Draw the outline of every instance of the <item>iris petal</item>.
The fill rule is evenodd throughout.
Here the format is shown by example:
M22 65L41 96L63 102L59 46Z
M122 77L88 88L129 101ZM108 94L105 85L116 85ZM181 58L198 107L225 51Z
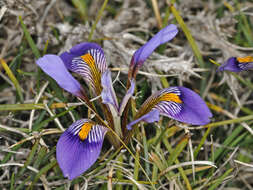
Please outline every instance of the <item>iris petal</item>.
M110 70L107 70L102 76L101 82L103 89L101 94L102 98L102 102L111 106L110 108L113 113L118 113L119 109L119 107L116 96L114 89L112 85L111 74ZM112 110L113 109L115 110Z
M82 97L82 88L78 81L69 73L63 62L60 58L59 56L53 55L48 54L40 58L36 61L36 63L42 70L56 81L60 87L61 87L67 91L75 95L75 96Z
M190 124L195 125L204 125L210 122L210 117L212 117L212 114L207 106L201 97L190 89L183 87L172 87L178 89L180 93L179 97L182 102L183 103L176 102L175 100L173 101L162 101L158 103L155 107L160 111L160 114L174 119L181 122Z
M58 163L65 177L71 180L77 177L87 170L87 169L91 167L97 159L101 151L102 146L105 134L108 129L100 125L98 125L87 119L82 119L73 123L61 136L57 144L56 149L56 155Z
M83 55L87 53L89 53L93 56L98 67L102 73L107 69L106 59L105 58L103 50L99 45L95 43L84 42L79 44L78 44L71 48L69 52L65 52L60 55L61 58L68 69L71 70L73 62L72 64L72 62L73 58L82 56Z
M133 80L131 80L131 85L126 94L122 100L121 104L120 105L119 111L119 115L122 115L123 112L125 107L127 104L132 95L133 95L135 87L135 81Z
M223 64L216 70L221 71L225 71L225 70L233 72L238 72L246 70L253 69L253 57L249 56L245 56L247 57L231 57Z
M178 32L177 26L173 24L171 24L161 30L145 44L135 52L132 58L130 68L135 69L135 70L131 72L137 73L138 68L142 66L144 62L150 55L158 46L163 44L174 38Z
M60 55L61 58L65 64L67 68L73 72L77 73L82 76L85 81L86 81L87 85L91 85L92 89L96 92L97 95L101 93L101 88L100 84L101 76L107 69L106 59L104 53L102 49L98 44L94 43L90 43L86 42L87 43L81 43L73 47L69 52L65 52Z
M210 117L212 117L212 114L207 106L200 96L191 90L187 88L183 87L171 87L162 90L156 93L151 96L144 102L139 111L136 118L140 118L144 115L155 109L159 111L160 114L176 120L181 122L190 124L195 125L204 125L210 122Z
M130 130L132 129L132 126L142 121L144 121L148 123L152 123L158 121L159 121L159 114L160 114L158 110L156 109L154 109L152 110L146 114L135 120L131 122L127 125L127 129Z
M224 70L235 72L239 72L243 70L239 68L241 67L238 67L236 57L232 57L228 59L225 63L218 67L220 68L216 69L219 71L226 71Z
M244 57L237 57L238 67L242 70L246 70L253 69L253 57L251 56L248 56Z

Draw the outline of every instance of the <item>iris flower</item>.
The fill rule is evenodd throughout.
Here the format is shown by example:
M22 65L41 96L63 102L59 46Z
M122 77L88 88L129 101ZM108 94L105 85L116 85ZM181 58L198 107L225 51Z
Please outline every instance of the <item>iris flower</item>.
M251 56L247 56L245 57L231 57L223 64L218 68L218 71L225 71L225 70L233 72L238 72L246 70L253 69L253 57Z
M108 140L114 145L115 139L120 138L124 141L130 133L132 128L142 121L149 123L159 121L159 116L163 115L178 121L194 125L204 125L210 122L209 118L213 116L200 96L188 88L182 87L172 87L164 89L152 95L142 104L133 121L126 125L122 121L124 114L129 107L128 103L134 92L135 86L135 80L138 70L153 51L160 45L167 42L175 37L178 31L177 27L171 24L160 31L144 45L134 53L130 65L128 76L128 83L126 93L119 104L113 85L111 77L111 73L107 65L103 50L100 46L94 43L82 43L75 46L68 51L63 53L59 56L55 55L46 55L36 61L37 64L42 70L56 81L60 87L85 101L88 107L96 113L97 121L95 122L89 119L81 119L73 123L61 136L56 147L56 157L59 165L65 177L71 180L79 176L94 164L100 154L105 135L108 134ZM100 96L98 104L102 106L103 116L95 110L84 89L80 84L70 73L70 71L79 75L83 78L87 85L91 87L94 96ZM109 135L112 129L117 135L117 137Z

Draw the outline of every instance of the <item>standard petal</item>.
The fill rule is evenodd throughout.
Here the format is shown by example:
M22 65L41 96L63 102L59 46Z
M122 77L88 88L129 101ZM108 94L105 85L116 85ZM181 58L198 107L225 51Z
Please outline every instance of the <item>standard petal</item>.
M122 115L123 112L125 107L127 104L129 99L130 99L134 92L135 86L135 81L133 80L131 80L131 85L123 99L122 99L119 110L119 115Z
M146 114L135 120L131 122L127 125L127 129L130 130L132 129L132 126L142 121L144 121L148 123L152 123L158 121L159 121L159 114L160 114L158 110L156 109L154 109L152 110Z
M157 109L161 115L163 115L184 123L195 125L204 125L210 122L210 117L212 117L212 114L207 106L200 96L191 90L187 88L183 87L171 87L162 90L156 93L147 99L142 106L137 114L138 117L140 117L153 109Z
M101 82L103 89L101 94L102 98L102 102L105 104L111 105L114 110L113 112L116 112L118 115L119 107L116 96L114 89L112 85L111 74L110 70L106 70L102 76ZM110 108L111 110L111 107Z
M39 58L36 62L36 63L42 70L56 81L60 87L61 87L67 91L75 95L75 96L82 97L82 88L78 81L69 73L63 62L60 58L59 56L49 54Z
M87 85L91 85L92 89L97 93L97 95L101 93L101 86L100 84L101 76L107 69L106 59L104 53L102 49L98 44L94 43L90 43L86 42L87 43L82 43L75 46L68 52L63 52L60 56L67 68L73 72L77 73L82 76L85 81L86 81Z
M177 26L173 24L171 24L161 30L145 44L135 52L132 58L130 66L130 70L133 70L130 72L136 73L138 69L138 68L142 66L144 62L149 56L158 46L167 42L175 37L178 32Z
M108 129L100 125L98 125L87 119L82 119L75 122L63 133L58 141L56 148L56 157L59 165L65 177L71 180L79 176L94 164L100 154L104 138L104 137Z

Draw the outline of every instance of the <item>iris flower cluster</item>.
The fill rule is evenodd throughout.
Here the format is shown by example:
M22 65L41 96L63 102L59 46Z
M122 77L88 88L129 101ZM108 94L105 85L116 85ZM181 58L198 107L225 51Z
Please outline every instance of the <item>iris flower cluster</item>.
M119 103L114 89L110 71L107 64L103 50L97 43L81 43L73 47L67 52L62 53L59 56L50 54L45 55L36 61L37 65L48 75L54 79L60 87L84 101L87 107L94 112L96 117L92 120L87 118L81 119L73 123L61 136L56 147L56 157L59 165L65 177L71 180L79 176L92 166L99 156L106 133L109 141L114 147L119 147L120 143L117 139L120 138L123 142L127 142L129 137L140 122L145 122L150 123L159 121L159 117L162 115L181 122L193 125L204 125L210 122L211 113L205 103L200 96L188 88L177 86L163 89L150 96L141 106L138 110L131 122L128 113L131 96L133 96L136 85L136 76L139 69L152 52L160 45L165 43L174 38L178 32L177 26L171 24L161 30L145 44L141 48L136 51L132 57L129 69L125 95ZM102 113L101 114L90 100L87 92L75 78L71 74L71 72L80 75L91 89L92 93L92 98L99 97L97 104L101 106Z

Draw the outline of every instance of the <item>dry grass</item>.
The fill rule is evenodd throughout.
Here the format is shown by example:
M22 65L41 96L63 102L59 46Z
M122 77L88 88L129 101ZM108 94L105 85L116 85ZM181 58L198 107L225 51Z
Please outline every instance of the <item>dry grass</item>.
M142 68L137 81L138 92L136 97L137 105L150 93L167 85L183 85L202 93L214 114L213 123L222 121L208 128L201 127L196 130L192 127L178 124L164 119L156 125L141 127L129 146L153 183L154 189L253 189L252 163L253 163L252 119L237 122L238 118L252 114L252 91L251 87L252 76L250 71L235 76L229 73L215 73L217 67L209 61L210 58L222 64L228 57L250 55L253 49L253 3L249 1L185 1L174 4L189 29L203 59L204 67L200 66L192 48L192 44L181 29L176 38L151 55ZM30 47L22 29L18 16L21 16L41 55L47 53L57 54L67 50L79 42L87 41L93 24L104 1L58 0L2 0L0 4L0 58L4 59L20 84L23 101L19 97L15 86L1 65L0 70L0 189L90 189L152 189L150 183L141 170L138 172L138 164L127 151L122 151L117 154L109 145L105 145L98 162L87 172L72 182L64 179L55 160L55 146L60 132L69 126L73 120L86 116L85 108L79 101L61 90L40 72L35 64L36 56ZM159 30L162 21L167 18L167 23L177 23L175 16L170 11L169 2L162 1L128 0L109 1L96 27L91 39L103 47L110 67L113 71L121 73L119 80L124 83L128 66L134 52ZM40 104L27 109L20 107L20 103L29 104ZM175 158L172 156L180 150ZM70 104L55 104L64 102ZM225 123L230 118L231 122Z

